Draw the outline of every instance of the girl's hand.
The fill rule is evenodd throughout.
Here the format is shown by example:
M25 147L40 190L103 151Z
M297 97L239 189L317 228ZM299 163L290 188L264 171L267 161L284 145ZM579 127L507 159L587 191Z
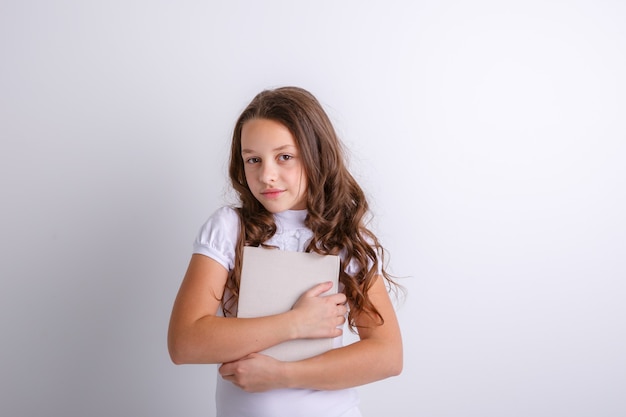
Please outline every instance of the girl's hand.
M324 296L325 295L321 295L332 288L332 282L326 282L317 285L303 294L294 305L291 312L295 316L296 334L296 338L332 338L342 335L342 329L337 327L343 325L347 311L345 294L341 293Z
M284 379L284 362L279 361L269 356L257 353L253 353L241 359L224 364L219 367L219 374L226 380L231 382L243 390L249 392L260 392L267 391L272 389L285 388Z

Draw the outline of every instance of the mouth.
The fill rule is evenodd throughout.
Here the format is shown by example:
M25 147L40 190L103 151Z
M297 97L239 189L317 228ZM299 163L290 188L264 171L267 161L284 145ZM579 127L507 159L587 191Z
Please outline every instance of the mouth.
M278 197L282 192L283 194L284 190L276 189L268 189L270 190L265 190L261 192L261 196L262 195L267 198L273 199Z

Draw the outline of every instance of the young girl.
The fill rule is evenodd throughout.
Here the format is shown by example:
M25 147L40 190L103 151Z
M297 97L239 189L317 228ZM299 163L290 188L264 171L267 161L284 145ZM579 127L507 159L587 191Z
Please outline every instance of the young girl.
M202 227L194 243L194 252L173 307L168 338L169 353L175 364L220 363L216 397L217 417L298 417L360 417L355 387L399 374L402 368L402 337L388 291L396 285L383 267L383 248L376 237L366 226L368 207L364 193L346 167L341 145L328 117L315 97L301 88L285 87L259 93L239 117L233 132L229 170L231 182L240 199L240 207L223 207L215 212ZM341 260L339 294L325 295L332 283L320 284L305 292L289 312L260 318L236 318L243 246L275 247L281 250L339 255ZM285 341L302 338L334 338L336 348L317 356L300 361L282 362L257 352ZM358 332L359 341L341 347L342 326L346 320L351 329Z

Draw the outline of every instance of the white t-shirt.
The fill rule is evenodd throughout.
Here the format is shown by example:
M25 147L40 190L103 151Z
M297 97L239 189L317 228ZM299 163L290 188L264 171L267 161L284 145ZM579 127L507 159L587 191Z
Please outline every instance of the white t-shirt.
M216 399L217 417L361 417L358 407L359 399L355 388L327 391L300 389L283 389L257 393L247 393L218 375L217 380ZM234 265L235 249L239 231L239 217L232 207L222 207L212 214L202 227L193 245L193 252L207 256L217 261L230 271ZM312 235L312 231L305 226L306 210L289 211L274 214L277 231L266 243L277 247L282 250L303 252ZM335 347L342 346L342 337L335 338ZM352 273L355 265L348 265L345 272Z

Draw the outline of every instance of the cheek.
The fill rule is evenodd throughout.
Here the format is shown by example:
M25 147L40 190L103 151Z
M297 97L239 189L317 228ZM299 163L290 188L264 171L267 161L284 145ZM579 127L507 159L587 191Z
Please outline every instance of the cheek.
M251 172L251 168L248 165L244 165L243 169L243 173L246 180L248 183L253 177Z

